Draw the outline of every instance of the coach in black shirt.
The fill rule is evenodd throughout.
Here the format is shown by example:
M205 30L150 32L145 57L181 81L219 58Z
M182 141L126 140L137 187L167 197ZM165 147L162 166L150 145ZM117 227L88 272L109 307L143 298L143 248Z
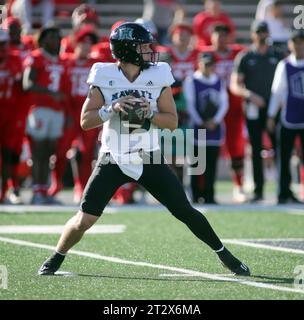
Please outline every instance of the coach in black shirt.
M245 113L250 142L252 146L252 156L254 180L255 187L252 202L263 200L263 192L264 180L262 159L261 155L262 147L262 136L263 132L266 128L266 121L268 105L270 99L272 82L274 77L275 70L278 62L285 57L278 51L269 45L269 31L267 23L263 21L254 21L251 28L251 37L253 43L249 51L240 53L236 58L235 62L234 71L231 78L231 91L236 94L245 98ZM275 139L274 135L269 133L274 148L275 146Z

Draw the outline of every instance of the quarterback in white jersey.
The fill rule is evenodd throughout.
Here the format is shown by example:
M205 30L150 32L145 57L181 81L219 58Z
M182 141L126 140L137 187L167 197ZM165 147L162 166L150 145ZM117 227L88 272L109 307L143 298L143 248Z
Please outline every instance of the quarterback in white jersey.
M119 62L111 64L98 63L93 66L88 80L90 91L82 109L81 120L81 126L85 131L95 127L104 126L101 151L93 172L85 188L78 213L68 221L58 242L55 253L45 261L38 271L38 275L53 275L60 267L68 250L74 246L82 237L85 231L91 227L102 214L104 209L118 188L123 184L137 181L170 211L172 215L185 224L193 234L215 251L223 265L235 274L249 276L250 272L248 267L232 255L224 246L203 214L191 206L179 180L166 163L160 152L157 138L153 140L156 128L173 130L177 128L177 118L176 109L170 86L174 81L168 65L163 63L158 64L152 45L153 39L151 33L138 23L124 23L118 27L111 33L110 40L112 54ZM130 115L136 107L141 113L142 124L148 122L148 126L130 134L122 131L121 120ZM140 158L148 157L153 158L155 154L160 154L161 163L143 163ZM131 162L124 163L123 159L125 154L132 154L137 155L137 163ZM112 139L117 137L124 136L120 144ZM138 100L136 105L134 95ZM109 157L115 161L109 162ZM139 149L142 151L139 156Z
M135 96L141 98L148 108L147 116L156 115L155 120L150 123L144 130L138 130L131 134L121 134L123 127L119 112L114 112L108 121L104 122L102 136L101 152L109 152L124 173L130 176L136 180L141 176L143 169L143 165L138 162L138 150L149 151L159 150L160 148L158 141L158 112L163 110L168 114L160 115L162 121L169 117L169 125L174 128L174 120L176 119L175 108L172 107L173 103L167 104L170 99L170 87L175 81L171 73L171 69L167 63L160 62L142 71L135 79L128 79L118 64L114 63L94 63L87 81L90 86L97 87L99 91L96 95L102 94L104 101L104 105L109 106L119 111L119 107L120 101L132 103L132 99L127 96ZM147 46L148 53L151 49ZM171 106L170 111L167 106ZM164 104L161 103L164 99Z

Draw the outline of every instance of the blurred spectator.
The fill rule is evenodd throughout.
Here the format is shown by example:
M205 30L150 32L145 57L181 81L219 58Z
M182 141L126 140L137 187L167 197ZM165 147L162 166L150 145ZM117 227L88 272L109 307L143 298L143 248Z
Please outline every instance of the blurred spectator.
M205 0L205 10L199 13L195 16L193 20L193 24L194 32L197 37L197 45L199 49L202 46L211 45L211 36L213 29L216 24L222 23L228 25L231 33L231 42L233 42L235 37L235 26L231 19L226 14L221 11L221 1L215 0Z
M22 26L22 30L24 34L28 34L32 33L33 23L33 11L35 10L41 13L41 21L40 26L43 27L49 26L53 24L54 12L54 8L55 8L53 0L8 0L8 10L11 15L15 17L20 19Z
M17 103L19 98L16 94L17 86L21 87L22 71L22 63L19 57L9 51L9 34L4 30L0 28L0 158L1 166L0 170L1 174L0 184L0 203L5 202L8 189L8 179L13 176L13 167L18 164L19 160L18 154L16 154L16 143L15 145L16 134L15 129L17 120L15 116L17 111Z
M168 29L171 24L178 19L183 19L184 15L184 10L183 5L185 2L185 0L144 0L144 6L142 18L149 21L153 21L157 29L158 40L159 44L165 45L169 43L168 34Z
M196 203L202 200L206 203L211 204L216 204L214 190L214 186L217 169L217 162L219 155L220 146L224 140L224 122L223 120L228 108L228 102L226 86L215 73L215 59L211 53L203 53L199 61L199 65L198 69L193 76L186 78L184 85L184 92L186 99L188 111L191 119L191 123L195 133L195 156L205 156L200 152L204 152L202 145L206 144L206 169L204 174L200 176L196 175L191 175L191 185L193 202ZM206 129L206 141L200 141L198 138L198 129Z
M69 79L66 73L66 68L64 62L59 58L60 42L61 38L59 29L53 27L42 29L38 38L39 49L33 51L31 56L26 59L25 64L26 68L24 72L23 86L26 91L30 92L32 104L28 118L26 131L31 140L32 162L33 162L32 171L33 204L42 204L53 203L53 200L47 196L47 185L49 174L49 165L50 157L54 154L57 141L63 134L64 116L64 112L70 105L67 97L70 92Z
M289 47L291 54L284 60L279 63L276 69L275 75L272 86L272 92L268 114L269 118L267 124L270 131L275 132L275 118L281 106L282 108L279 130L279 145L278 149L279 171L279 186L278 203L282 204L287 203L300 203L291 190L290 160L295 144L296 137L300 137L302 148L302 161L303 163L304 145L304 30L295 30L293 33L289 42Z
M92 65L98 61L90 57L91 46L98 41L96 34L92 31L90 27L85 27L77 32L75 36L76 46L73 54L65 53L61 55L66 62L68 68L68 72L72 82L71 97L72 109L66 110L65 119L66 117L64 132L57 145L56 150L56 161L51 176L51 185L48 190L48 195L52 197L56 195L63 187L63 178L67 162L67 152L72 146L75 141L80 151L80 163L79 168L75 157L71 158L74 178L74 202L79 204L82 193L92 169L92 163L99 130L97 129L87 131L83 131L80 126L80 115L83 104L86 98L89 87L86 82Z
M246 49L242 46L237 44L230 44L230 30L228 25L222 24L215 25L211 38L212 46L206 46L205 48L201 48L203 51L212 52L215 58L216 64L216 73L226 84L228 92L229 104L229 108L225 117L226 133L225 145L231 160L231 168L234 185L233 190L233 200L240 203L246 200L245 194L243 188L244 165L245 147L244 126L245 122L243 110L243 99L232 93L229 88L231 75L233 68L234 59L239 52Z
M62 38L60 51L63 52L73 53L76 44L75 40L75 36L78 31L86 25L90 26L92 31L98 36L99 19L96 11L94 7L87 4L82 4L75 8L72 14L72 29L71 33L66 36Z
M263 21L254 21L251 28L251 34L253 45L249 51L238 55L235 62L234 72L232 73L231 84L230 88L233 93L246 99L245 108L245 113L249 137L252 148L252 159L254 182L255 186L254 191L254 196L252 200L254 202L263 200L264 194L264 178L262 156L261 157L262 147L262 135L266 128L266 120L267 112L271 91L271 87L274 75L275 69L278 63L283 57L282 53L269 45L269 31L267 23ZM269 133L272 143L274 149L275 147L275 135L270 133Z

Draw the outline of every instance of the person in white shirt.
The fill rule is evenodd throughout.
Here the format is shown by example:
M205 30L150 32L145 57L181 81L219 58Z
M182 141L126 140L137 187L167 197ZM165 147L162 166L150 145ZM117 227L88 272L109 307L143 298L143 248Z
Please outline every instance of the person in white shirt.
M214 191L214 186L217 168L217 161L219 156L220 146L223 144L225 131L225 127L223 119L228 109L228 97L226 87L223 81L215 74L215 59L212 53L203 53L200 58L198 70L191 76L187 78L184 83L184 91L187 105L187 109L190 116L190 124L197 134L198 129L206 128L206 170L203 176L195 175L191 176L191 185L193 200L195 202L199 202L201 197L207 203L215 204ZM196 155L200 150L199 146L204 142L199 140L198 136L195 133L195 139ZM204 181L202 191L200 187L200 180Z
M178 219L184 223L197 237L216 252L221 262L234 274L250 276L249 268L231 254L224 246L204 216L189 203L183 188L177 177L169 167L160 152L157 132L157 128L173 130L177 129L177 118L176 109L170 86L174 81L169 65L165 63L157 63L157 55L151 46L153 42L153 35L141 25L131 22L122 24L111 33L110 38L112 52L118 63L97 63L93 65L87 81L91 86L81 114L81 126L85 131L103 125L102 145L96 166L85 188L78 213L68 221L57 245L56 252L44 262L38 272L39 275L53 275L58 270L70 248L80 241L83 235L98 219L113 195L120 186L125 183L138 181ZM139 125L137 120L124 121L124 115L130 116L134 107L134 94L139 95L140 109L137 104L138 118L144 119L142 126L131 133L125 130L126 121L130 126ZM153 162L158 158L162 161L157 163Z
M279 167L279 179L280 177L278 200L279 203L285 203L290 202L297 203L301 202L295 197L290 188L291 183L290 164L290 160L296 137L299 136L302 144L302 152L304 152L304 30L294 30L288 44L291 54L285 59L280 62L277 66L272 86L270 103L268 111L268 115L267 126L270 131L275 132L275 118L281 107L281 113L280 124L278 128L279 134L278 155Z

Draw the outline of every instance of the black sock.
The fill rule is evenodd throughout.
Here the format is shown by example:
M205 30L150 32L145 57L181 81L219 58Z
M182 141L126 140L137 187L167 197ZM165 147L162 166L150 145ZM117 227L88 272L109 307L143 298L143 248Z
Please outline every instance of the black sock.
M59 262L63 262L64 258L65 260L65 255L61 254L57 252L55 252L51 258L57 260Z
M218 254L218 255L226 251L227 251L227 250L224 245L222 247L217 250L214 250L214 252Z
M226 252L229 252L226 248L225 246L224 249L218 252L216 252L219 257L223 256L224 255L228 253Z

